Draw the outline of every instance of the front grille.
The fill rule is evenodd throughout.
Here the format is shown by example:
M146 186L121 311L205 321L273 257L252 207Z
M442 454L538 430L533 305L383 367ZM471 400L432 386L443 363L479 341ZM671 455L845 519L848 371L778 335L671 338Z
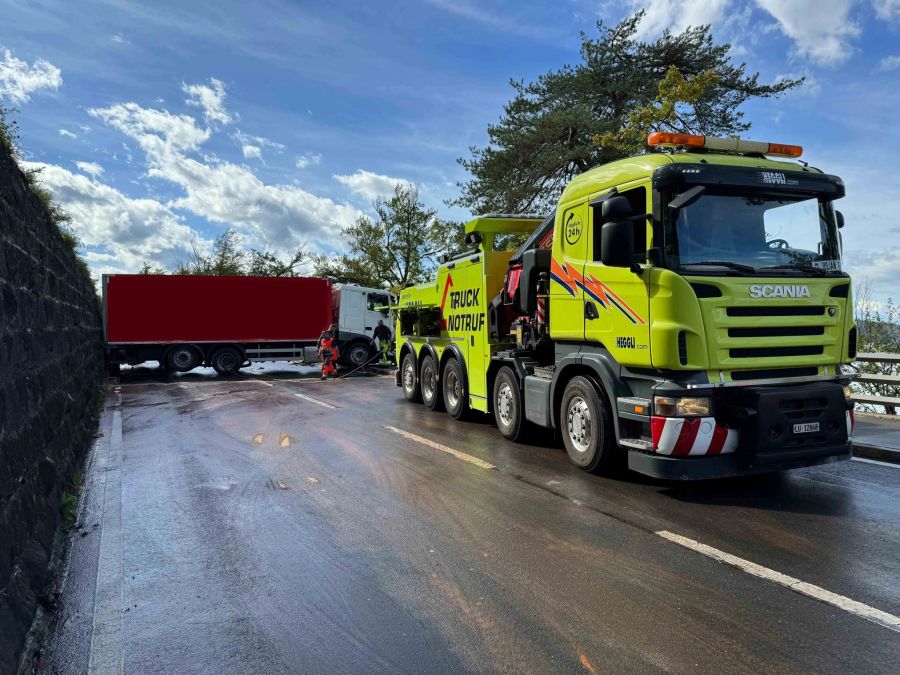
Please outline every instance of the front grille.
M779 316L814 316L823 315L825 311L825 306L777 306L762 305L755 306L727 307L726 312L729 317L756 317Z
M734 348L729 350L729 353L732 358L757 358L819 355L823 353L823 346L809 345L807 346L760 347L744 348Z
M773 337L796 336L824 335L824 326L774 326L772 327L750 327L728 328L728 337Z
M731 374L731 379L735 381L753 380L781 378L816 376L818 373L818 367L813 366L809 367L785 368L761 369L734 371Z

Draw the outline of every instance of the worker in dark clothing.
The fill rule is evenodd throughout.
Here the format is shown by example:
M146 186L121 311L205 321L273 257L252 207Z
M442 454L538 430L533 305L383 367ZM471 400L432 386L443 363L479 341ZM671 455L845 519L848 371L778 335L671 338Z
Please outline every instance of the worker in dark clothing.
M318 349L320 357L322 361L322 374L321 379L325 380L329 377L334 377L338 374L336 366L339 355L337 346L338 332L337 324L332 323L330 327L320 335L318 345Z
M381 354L379 365L390 365L387 356L392 336L392 333L389 327L385 325L383 321L379 320L378 324L374 330L373 337L378 342L378 348Z

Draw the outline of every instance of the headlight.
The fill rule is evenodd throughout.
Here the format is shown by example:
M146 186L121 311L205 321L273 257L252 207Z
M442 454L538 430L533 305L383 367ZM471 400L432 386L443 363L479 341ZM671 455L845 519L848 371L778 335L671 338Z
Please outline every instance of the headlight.
M656 396L654 399L654 414L658 416L667 417L706 416L711 416L711 399L707 397L686 397L678 398L672 397Z

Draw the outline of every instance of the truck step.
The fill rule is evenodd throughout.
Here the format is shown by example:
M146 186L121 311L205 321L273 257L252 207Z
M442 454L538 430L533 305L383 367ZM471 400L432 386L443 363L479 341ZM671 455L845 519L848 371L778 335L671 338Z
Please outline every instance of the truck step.
M555 371L556 367L555 365L550 365L546 366L535 366L534 369L533 374L537 377L542 379L551 380Z

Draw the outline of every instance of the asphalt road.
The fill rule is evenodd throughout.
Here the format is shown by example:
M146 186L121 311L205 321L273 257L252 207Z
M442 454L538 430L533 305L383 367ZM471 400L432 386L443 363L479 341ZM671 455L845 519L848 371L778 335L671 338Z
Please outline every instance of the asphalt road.
M390 376L327 382L271 374L231 381L188 376L172 381L124 374L120 388L111 390L90 466L59 612L51 625L40 669L59 673L104 672L154 673L391 672L898 672L900 632L883 624L900 612L900 468L857 460L762 478L697 485L665 484L634 476L596 477L577 470L551 436L535 432L532 444L511 444L486 419L461 422L406 402ZM667 540L659 532L671 532L785 575L844 597L824 601Z

